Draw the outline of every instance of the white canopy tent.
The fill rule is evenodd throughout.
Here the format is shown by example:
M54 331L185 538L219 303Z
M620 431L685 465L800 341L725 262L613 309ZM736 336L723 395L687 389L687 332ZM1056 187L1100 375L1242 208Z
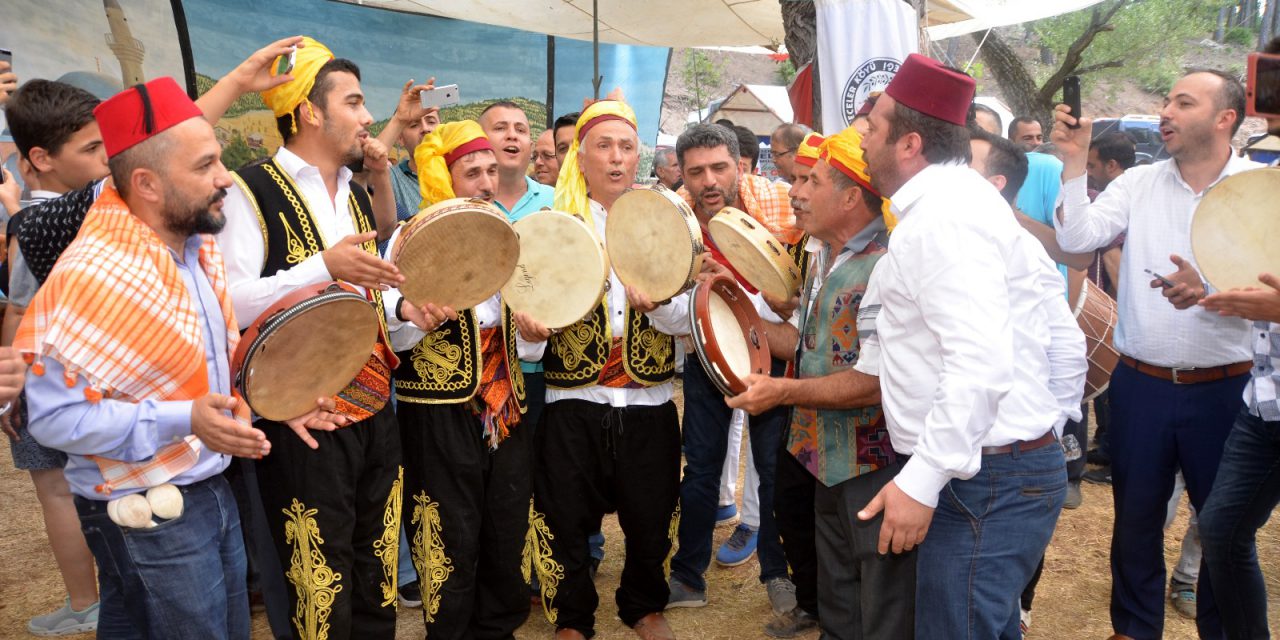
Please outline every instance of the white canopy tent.
M779 0L647 0L641 3L634 0L340 0L354 4L516 28L565 38L592 40L597 17L600 43L671 47L737 47L753 45L778 48L785 36ZM971 32L1053 16L1091 6L1099 0L926 0L925 31L933 41Z

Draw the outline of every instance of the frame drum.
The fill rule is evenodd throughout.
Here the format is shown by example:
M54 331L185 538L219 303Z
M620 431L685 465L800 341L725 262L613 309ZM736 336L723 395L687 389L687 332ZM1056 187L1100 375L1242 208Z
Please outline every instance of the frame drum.
M512 226L500 210L483 200L454 198L432 205L405 222L391 255L391 260L406 278L400 289L403 296L416 305L431 303L460 311L474 307L493 296L511 276L519 257L520 244Z
M730 262L735 270L755 288L779 300L789 300L797 294L800 284L800 274L785 245L776 239L763 225L741 210L731 207L725 207L708 221L708 230L716 246Z
M1275 248L1280 245L1280 219L1274 208L1280 200L1280 168L1259 168L1229 176L1207 191L1197 207L1191 225L1191 241L1196 263L1206 280L1221 292L1236 288L1262 286L1257 278L1262 273L1280 274L1280 253Z
M590 315L599 303L607 288L610 267L605 248L594 231L580 218L560 211L542 210L525 216L513 225L519 237L519 259L510 278L501 289L503 299L513 312L524 312L550 329L564 328Z
M281 298L259 316L242 336L231 363L234 387L258 416L280 422L300 416L315 408L317 398L334 396L345 388L365 366L377 342L380 329L379 310L350 285L334 281L305 287Z
M689 309L694 350L707 375L719 390L727 396L734 396L747 390L745 378L752 373L767 374L770 370L770 354L763 324L750 298L732 278L722 276L699 283L690 297Z
M680 196L660 185L651 188L633 189L620 196L608 212L605 235L609 258L615 273L623 284L635 287L655 302L666 301L691 288L702 265L703 246L700 226L692 209Z

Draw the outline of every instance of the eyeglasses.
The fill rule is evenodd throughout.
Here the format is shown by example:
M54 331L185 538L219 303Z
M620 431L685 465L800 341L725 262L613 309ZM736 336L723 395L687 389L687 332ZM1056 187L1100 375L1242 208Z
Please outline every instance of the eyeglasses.
M774 151L772 155L778 158L791 154L795 153L796 149L790 149L792 150L780 151Z
M540 159L544 162L550 162L556 159L557 154L553 152L535 152L533 155L533 160L536 161Z

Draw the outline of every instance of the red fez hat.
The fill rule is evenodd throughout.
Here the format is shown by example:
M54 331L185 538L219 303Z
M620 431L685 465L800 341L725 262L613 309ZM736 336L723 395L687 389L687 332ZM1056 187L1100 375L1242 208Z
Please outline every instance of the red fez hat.
M975 81L968 75L945 67L933 59L915 53L909 54L884 92L903 105L927 115L960 126L965 126L969 107L974 97Z
M188 119L202 117L202 112L171 77L158 77L144 84L135 85L119 93L98 105L94 110L95 117L99 124L105 149L109 158L114 156Z

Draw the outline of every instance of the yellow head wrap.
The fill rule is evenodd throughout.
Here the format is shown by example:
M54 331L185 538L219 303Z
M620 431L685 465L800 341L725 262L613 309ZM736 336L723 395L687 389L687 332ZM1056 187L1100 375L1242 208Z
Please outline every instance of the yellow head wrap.
M572 143L560 170L555 187L554 209L583 217L589 224L593 224L585 177L581 170L578 160L580 144L589 129L599 123L610 120L621 120L627 122L633 129L637 128L637 121L634 112L626 103L619 100L602 100L592 104L583 111L576 124Z
M455 161L476 151L493 149L481 126L475 120L462 120L439 125L434 131L426 135L414 151L421 194L423 198L420 208L425 208L442 201L456 197L453 189L450 168Z
M289 74L294 78L290 81L262 92L261 96L266 105L271 108L276 118L291 114L307 99L322 66L335 57L329 49L314 39L304 36L301 45L296 49L294 69ZM297 122L293 119L291 129L292 133L297 133ZM276 75L274 62L269 73Z
M819 133L815 132L808 133L796 150L795 157L796 163L806 167L813 167L819 158L820 154L820 145L826 140Z
M861 146L861 134L851 126L835 135L827 137L819 148L821 159L826 160L829 165L846 175L861 187L882 198L882 213L887 229L892 231L897 221L891 210L890 200L872 186Z

